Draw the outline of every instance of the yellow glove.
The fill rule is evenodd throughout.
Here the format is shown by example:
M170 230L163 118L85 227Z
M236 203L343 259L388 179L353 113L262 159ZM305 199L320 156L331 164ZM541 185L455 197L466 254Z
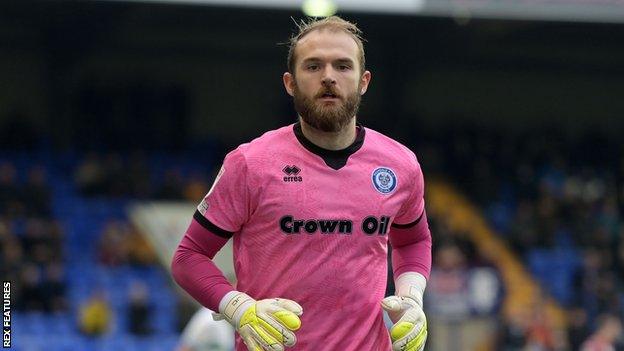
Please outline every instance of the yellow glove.
M301 324L299 317L303 312L302 306L291 300L278 298L261 300L257 301L244 293L236 291L232 291L223 298L219 307L221 313L213 315L215 320L225 319L233 325L250 351L284 351L284 346L291 347L295 345L296 339L294 332L300 328Z
M393 345L392 347L393 351L419 351L424 350L427 337L427 325L426 318L421 306L415 300L410 297L390 296L382 300L382 307L387 311L390 318L394 324L390 330L390 334Z
M406 272L395 278L396 296L390 296L383 299L381 303L383 308L387 313L394 325L390 328L390 334L393 346L392 347L393 351L419 351L424 350L427 337L427 324L426 317L423 310L423 296L426 285L426 279L422 274L415 272Z

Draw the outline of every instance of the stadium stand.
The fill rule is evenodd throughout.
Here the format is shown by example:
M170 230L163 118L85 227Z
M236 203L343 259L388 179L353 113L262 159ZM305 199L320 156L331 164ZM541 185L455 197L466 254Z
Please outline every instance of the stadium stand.
M0 196L0 243L2 251L2 275L14 283L14 290L19 298L14 316L14 345L20 350L174 350L178 337L177 298L169 284L168 274L156 261L148 243L129 223L126 214L126 206L133 200L145 198L116 187L115 180L122 184L122 179L111 178L110 187L99 193L90 192L82 193L81 183L66 176L74 169L82 170L86 159L56 157L48 158L46 167L42 167L35 161L37 154L3 156L1 163ZM175 199L183 199L188 178L180 178L179 189L168 186L170 193L175 192ZM201 187L197 173L189 172L188 187ZM150 194L159 194L162 186L157 182L149 183ZM138 168L125 174L140 177L142 171Z
M479 237L474 241L485 243L485 251L506 257L504 249L517 256L537 285L520 280L514 283L505 278L510 300L518 299L538 305L530 310L540 311L544 303L539 296L552 301L562 308L555 308L554 325L569 324L568 329L532 333L526 321L530 316L511 315L501 332L507 336L507 341L502 341L500 349L513 348L514 343L510 338L510 329L524 330L519 347L531 345L530 334L536 335L533 342L549 349L578 349L581 343L596 326L597 317L606 313L622 313L622 225L621 214L622 192L622 151L617 141L596 135L566 135L557 131L543 130L505 135L500 132L467 127L448 130L443 135L450 135L451 146L434 142L425 148L442 150L444 174L452 175L452 181L475 202L477 218L470 219L461 214L457 215L458 222L469 222L468 227L475 228L486 226L492 227L493 238ZM523 272L522 266L512 266L502 272ZM461 207L457 199L445 201L446 206ZM481 212L486 216L485 224L478 217Z

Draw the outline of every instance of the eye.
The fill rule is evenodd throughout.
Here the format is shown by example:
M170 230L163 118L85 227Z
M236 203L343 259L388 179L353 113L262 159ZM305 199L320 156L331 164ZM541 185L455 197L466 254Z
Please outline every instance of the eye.
M319 69L319 65L317 64L311 64L307 65L306 69L310 71L315 71Z
M338 70L342 71L346 71L351 69L351 67L349 65L345 64L339 64L337 68L338 68Z

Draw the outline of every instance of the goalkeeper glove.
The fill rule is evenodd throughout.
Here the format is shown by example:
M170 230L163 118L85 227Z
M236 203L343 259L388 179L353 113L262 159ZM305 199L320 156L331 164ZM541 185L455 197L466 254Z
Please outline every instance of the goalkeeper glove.
M303 311L302 307L292 300L277 298L256 301L245 293L233 291L225 295L219 306L220 313L213 316L215 320L227 320L237 331L250 351L284 351L284 346L291 347L295 345L296 339L294 332L300 328L301 322L298 316L302 315Z
M394 323L390 330L393 351L419 351L424 350L427 337L427 324L426 317L422 308L422 297L426 284L426 280L421 274L410 272L403 274L397 278L395 285L397 288L397 296L389 296L382 300L382 308L387 311L392 322Z

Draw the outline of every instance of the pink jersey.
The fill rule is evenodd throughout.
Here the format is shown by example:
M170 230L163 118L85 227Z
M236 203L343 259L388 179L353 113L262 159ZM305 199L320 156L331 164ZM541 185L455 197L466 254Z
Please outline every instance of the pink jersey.
M422 172L414 154L399 143L371 129L359 127L356 141L346 150L332 151L319 148L303 137L299 123L269 132L229 153L213 187L197 209L203 226L222 237L233 237L234 265L238 281L235 289L245 292L256 299L279 297L291 299L303 306L302 327L296 333L298 342L291 350L391 350L390 338L383 321L380 303L386 289L388 240L396 247L412 247L412 250L396 250L395 275L407 271L416 271L428 278L431 259L431 241L424 212L424 186ZM413 238L412 227L418 227L421 238ZM237 340L237 350L247 350L241 340Z

